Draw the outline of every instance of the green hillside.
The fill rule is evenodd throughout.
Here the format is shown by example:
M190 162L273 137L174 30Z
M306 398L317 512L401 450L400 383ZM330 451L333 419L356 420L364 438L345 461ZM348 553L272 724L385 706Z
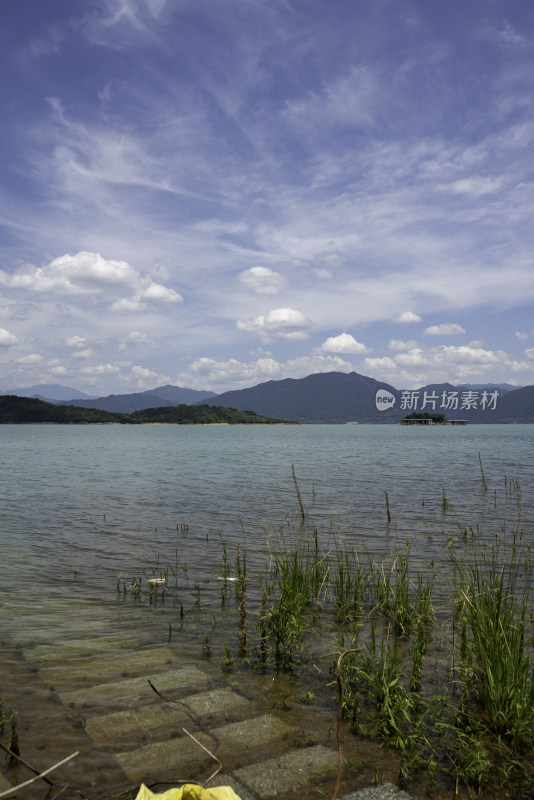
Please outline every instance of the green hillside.
M116 423L121 421L118 416L101 410L80 408L71 406L60 406L33 398L29 398L12 395L0 396L0 424L21 424L36 423L61 424Z
M239 410L222 407L184 405L146 409L129 414L113 413L96 409L73 406L57 405L36 399L7 395L0 397L0 424L182 424L276 424L287 421L266 417L247 410Z
M260 415L248 410L238 410L233 408L219 407L201 405L197 406L185 405L170 407L161 407L142 410L126 415L122 415L129 423L140 424L156 423L165 424L270 424L288 423L289 421L272 418Z

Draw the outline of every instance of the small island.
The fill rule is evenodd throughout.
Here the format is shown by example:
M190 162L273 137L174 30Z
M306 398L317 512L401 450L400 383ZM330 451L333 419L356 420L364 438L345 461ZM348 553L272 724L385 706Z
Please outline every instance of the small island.
M461 420L449 420L443 413L413 412L406 416L400 421L399 425L465 425L469 422L465 419Z
M198 405L184 405L158 407L130 413L113 413L97 409L58 405L33 398L28 398L11 395L0 396L0 424L124 424L129 425L152 424L196 425L207 424L247 425L254 424L270 425L279 424L299 424L293 421L277 419L259 415L252 411L246 411L220 406Z

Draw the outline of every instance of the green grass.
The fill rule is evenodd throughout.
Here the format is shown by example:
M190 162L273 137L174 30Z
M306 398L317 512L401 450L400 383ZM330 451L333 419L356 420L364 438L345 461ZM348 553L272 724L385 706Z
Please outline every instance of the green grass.
M442 533L441 563L415 563L409 541L395 544L388 556L378 558L350 538L350 546L340 543L330 529L323 534L310 522L293 472L299 510L285 525L268 531L268 555L261 571L251 572L239 547L235 555L235 597L226 589L230 576L230 558L226 543L220 538L223 608L210 611L210 645L225 671L256 670L274 675L288 672L299 685L294 696L319 699L308 678L316 668L331 680L339 654L347 648L362 648L344 659L342 708L346 723L357 737L375 740L394 754L399 766L399 781L406 785L423 775L429 786L439 778L444 786L460 784L472 795L518 798L534 795L534 599L532 594L533 562L530 550L531 524L523 517L520 485L507 477L501 519L492 493L483 491L494 512L494 532L484 532L477 524L463 525L443 490L435 505L444 504L445 528ZM171 578L176 574L177 563L165 568L159 554L144 573ZM132 594L138 603L148 603L146 581L136 582ZM317 656L317 640L332 642L329 654ZM226 627L217 641L217 614L225 613ZM230 648L227 619L235 620L235 640Z

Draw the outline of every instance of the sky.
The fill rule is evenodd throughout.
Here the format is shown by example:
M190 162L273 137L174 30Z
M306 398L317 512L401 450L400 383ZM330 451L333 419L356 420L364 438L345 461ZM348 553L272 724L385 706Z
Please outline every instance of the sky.
M3 4L0 33L0 389L22 388L39 383L61 383L95 395L140 391L168 383L218 392L320 372L353 370L405 389L436 382L534 384L534 5L528 0L215 0L20 0Z

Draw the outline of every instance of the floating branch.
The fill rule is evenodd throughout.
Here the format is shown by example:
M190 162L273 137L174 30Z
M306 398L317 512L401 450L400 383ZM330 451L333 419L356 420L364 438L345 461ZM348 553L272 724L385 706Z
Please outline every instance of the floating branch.
M181 729L218 764L218 767L214 773L203 783L204 788L222 769L222 764L216 756L212 753L202 744L189 732L184 728Z
M5 751L8 756L13 757L27 768L36 775L39 775L39 771L33 767L20 756L15 754L9 750L6 746L0 743L0 748ZM42 779L52 787L56 786L52 781L48 780L46 777Z

